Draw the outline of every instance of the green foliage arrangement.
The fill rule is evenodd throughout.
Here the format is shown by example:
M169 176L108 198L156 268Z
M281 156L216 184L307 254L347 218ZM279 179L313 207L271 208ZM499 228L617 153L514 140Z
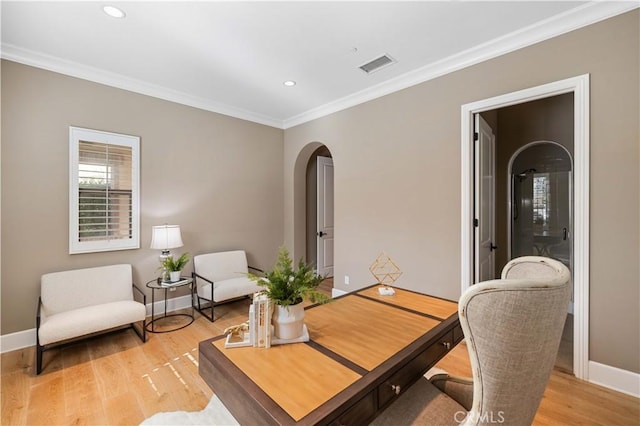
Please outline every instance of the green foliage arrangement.
M183 253L179 258L175 259L171 255L161 261L161 265L160 269L164 269L169 272L181 271L188 262L190 258L188 253Z
M299 261L297 270L293 271L292 261L289 256L288 250L284 246L280 248L277 262L272 271L265 272L264 277L260 277L254 274L249 273L248 277L255 281L261 286L265 287L264 293L275 303L284 307L301 303L306 296L313 303L327 303L332 299L324 294L316 290L319 284L326 278L315 273L312 266L301 260Z

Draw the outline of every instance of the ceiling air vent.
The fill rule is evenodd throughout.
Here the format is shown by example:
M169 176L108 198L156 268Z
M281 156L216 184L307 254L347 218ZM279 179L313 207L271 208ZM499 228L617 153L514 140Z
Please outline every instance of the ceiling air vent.
M361 70L369 74L372 73L397 62L396 60L391 57L387 54L385 54L359 67Z

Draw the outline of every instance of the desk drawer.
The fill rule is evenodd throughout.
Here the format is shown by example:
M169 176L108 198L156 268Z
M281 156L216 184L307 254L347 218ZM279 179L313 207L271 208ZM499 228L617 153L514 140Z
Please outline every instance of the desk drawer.
M386 381L378 387L378 407L383 408L393 400L418 378L433 364L448 352L452 345L453 331L450 331L435 343L420 354L395 373Z
M375 391L369 393L336 419L330 423L330 426L336 426L359 425L366 423L374 417L377 411L377 406L375 398Z

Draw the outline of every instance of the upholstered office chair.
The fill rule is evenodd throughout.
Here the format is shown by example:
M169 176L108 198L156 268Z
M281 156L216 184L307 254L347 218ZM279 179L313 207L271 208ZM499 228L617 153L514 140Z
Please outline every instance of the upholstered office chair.
M243 250L230 251L204 254L194 256L194 271L192 275L195 289L192 295L192 306L212 322L214 321L214 306L251 296L263 289L254 281L248 278L247 273L250 268L260 273L260 269L248 266L246 254ZM210 309L210 316L206 313Z
M511 260L502 271L502 279L483 282L472 286L460 298L458 312L468 349L474 380L452 377L445 374L434 375L428 380L424 378L411 387L374 421L375 425L398 425L405 424L446 425L450 424L483 425L493 424L528 425L532 423L555 362L571 292L570 271L560 262L548 258L529 256Z

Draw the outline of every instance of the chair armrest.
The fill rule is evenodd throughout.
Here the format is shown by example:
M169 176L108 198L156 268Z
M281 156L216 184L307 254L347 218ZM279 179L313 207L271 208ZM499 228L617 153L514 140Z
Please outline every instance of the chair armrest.
M471 410L473 402L473 382L471 379L452 376L445 374L438 374L429 378L430 382L461 405L467 410Z
M214 284L214 282L198 274L195 271L191 274L195 284L197 278L201 279L205 281L213 286Z
M133 282L132 287L133 289L137 290L137 292L141 295L142 295L143 302L142 302L145 306L146 308L146 294L137 286ZM135 301L135 297L134 295L134 299Z

